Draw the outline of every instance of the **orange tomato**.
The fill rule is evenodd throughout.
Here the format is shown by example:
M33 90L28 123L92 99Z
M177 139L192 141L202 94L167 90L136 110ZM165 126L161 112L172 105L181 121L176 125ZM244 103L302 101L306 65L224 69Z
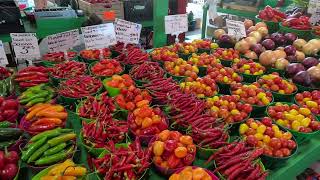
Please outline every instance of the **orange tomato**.
M152 124L152 119L148 117L147 117L143 119L142 123L142 127L143 129L151 126Z
M197 168L192 171L193 176L193 180L201 180L204 176L205 178L206 173L207 174L204 169L200 168Z
M155 141L153 145L153 152L155 156L161 156L163 154L164 150L164 142L160 141Z
M180 132L176 131L170 131L169 139L173 140L177 140L178 141L182 135L181 134Z
M153 158L153 162L158 165L160 165L161 164L163 160L162 160L161 156L154 156Z
M135 120L136 125L141 126L143 121L143 119L139 117L136 117Z
M184 158L187 154L187 148L185 147L177 147L174 152L176 157L180 158Z
M179 173L180 177L180 179L187 180L192 180L193 173L192 172L192 167L189 166L187 167L182 171Z
M188 153L192 153L196 152L196 146L193 144L189 145L187 145L187 149Z
M180 175L178 174L172 174L169 179L170 180L180 180Z
M159 140L164 141L166 141L168 138L170 134L170 131L168 130L164 130L158 134Z
M162 161L160 166L164 168L168 168L169 166L168 167L168 162L167 161L163 161L163 163Z
M158 115L153 115L152 118L153 124L156 124L161 122L161 117Z
M186 145L190 145L193 144L193 140L191 136L181 136L179 140L180 140L180 142Z
M140 108L144 106L148 106L149 105L149 101L147 100L142 100L136 103L137 107L139 107Z

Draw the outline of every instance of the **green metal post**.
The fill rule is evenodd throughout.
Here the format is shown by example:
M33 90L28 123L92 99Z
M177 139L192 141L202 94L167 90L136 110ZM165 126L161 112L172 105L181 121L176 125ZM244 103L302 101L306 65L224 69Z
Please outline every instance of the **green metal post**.
M202 26L202 30L201 37L203 40L206 36L206 32L207 20L207 14L209 7L208 3L207 5L206 3L203 7L203 13Z
M153 19L154 23L153 30L154 31L153 38L153 47L158 47L165 46L167 43L167 36L165 33L164 17L168 15L169 1L170 0L153 0Z

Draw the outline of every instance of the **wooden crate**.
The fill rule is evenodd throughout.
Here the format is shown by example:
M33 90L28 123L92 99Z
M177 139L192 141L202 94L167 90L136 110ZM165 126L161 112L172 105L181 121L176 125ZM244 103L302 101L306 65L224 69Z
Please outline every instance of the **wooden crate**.
M111 8L106 8L105 5L107 4L103 3L99 3L93 4L88 2L84 0L79 0L79 8L84 11L86 15L90 15L90 14L94 13L103 19L103 13L107 11L115 11L116 18L124 19L124 13L123 2L114 2L112 4L111 2L112 6Z

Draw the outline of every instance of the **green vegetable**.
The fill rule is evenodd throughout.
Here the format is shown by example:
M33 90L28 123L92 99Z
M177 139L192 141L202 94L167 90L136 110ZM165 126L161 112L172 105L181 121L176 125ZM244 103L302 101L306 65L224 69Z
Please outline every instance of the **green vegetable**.
M46 153L46 150L48 150L50 146L48 145L50 144L46 144L44 145L33 153L30 157L27 162L28 163L32 162L39 158L45 151Z
M53 137L55 137L61 135L62 131L61 133L61 128L57 128L55 129L43 132L34 136L29 140L32 142L34 142L39 140L43 138L43 137L47 137L49 139Z
M8 141L0 142L0 149L3 149L1 150L5 149L5 148L10 146L16 143L17 140L12 140Z
M17 128L0 128L0 141L5 141L9 140L14 139L16 140L20 138L20 137L23 133L23 131L21 129Z
M12 123L7 121L4 121L0 122L0 128L8 128L13 125L15 124Z
M71 155L74 149L73 145L72 147L65 151L57 153L53 155L44 157L40 159L35 162L35 165L49 165L55 163L56 163L65 159L70 155Z
M63 143L59 144L49 149L45 152L44 153L45 156L47 156L55 154L59 152L64 149L67 145L66 143Z
M46 142L47 138L45 137L43 137L43 138L36 142L31 144L28 148L27 150L22 152L22 157L20 158L24 161L25 161L40 147Z
M70 134L65 134L54 138L49 140L48 143L51 147L55 146L56 145L67 141L72 140L76 138L76 134L74 133L68 133Z
M37 98L35 99L34 99L30 101L26 104L27 107L31 107L33 105L39 103L44 102L47 100L44 98Z

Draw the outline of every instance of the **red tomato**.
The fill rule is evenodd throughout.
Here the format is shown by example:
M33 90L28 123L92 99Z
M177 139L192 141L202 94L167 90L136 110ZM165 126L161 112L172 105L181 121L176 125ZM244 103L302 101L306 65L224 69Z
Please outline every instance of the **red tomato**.
M272 138L270 141L269 145L274 149L277 150L275 149L280 149L281 147L281 143L280 139L276 138Z
M283 157L284 156L281 150L276 150L273 152L274 156L279 157Z
M283 156L285 156L285 157L290 155L291 153L291 151L287 148L282 148L280 149L282 152Z
M296 148L296 143L292 140L288 140L288 145L286 146L290 149L292 149Z

